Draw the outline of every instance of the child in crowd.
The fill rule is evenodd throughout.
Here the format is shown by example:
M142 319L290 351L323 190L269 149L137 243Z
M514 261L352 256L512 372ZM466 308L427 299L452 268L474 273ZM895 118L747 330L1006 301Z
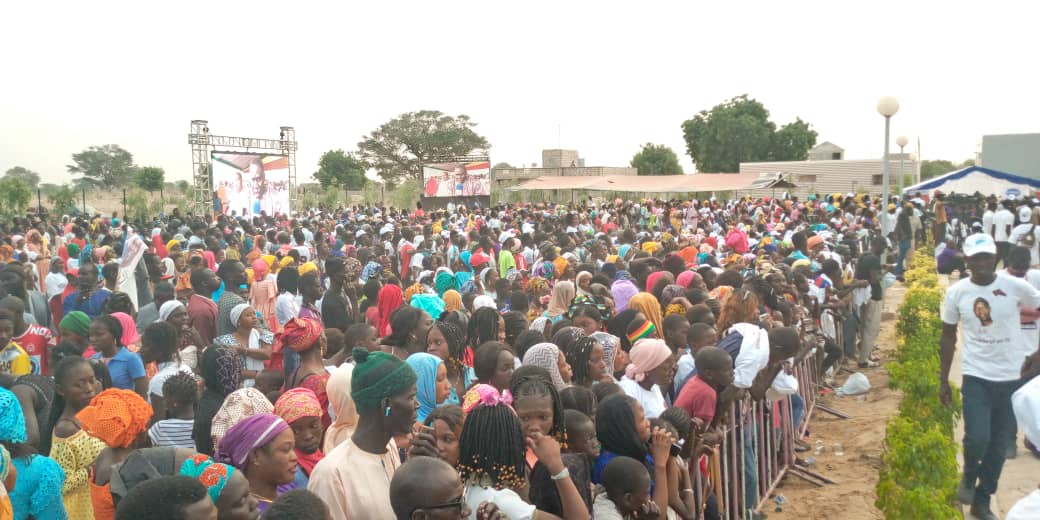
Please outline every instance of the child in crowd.
M351 325L344 334L344 346L346 351L349 352L356 347L361 347L371 352L379 350L379 338L377 330L374 326L364 323Z
M163 384L163 392L166 403L166 417L154 423L148 431L153 447L171 447L195 450L196 448L192 435L195 413L195 409L198 399L198 384L194 375L184 372L179 372L168 378Z
M262 393L273 404L277 401L281 394L281 389L284 382L284 374L281 370L265 369L257 376L254 387Z
M610 461L603 470L602 485L598 487L593 509L593 515L596 520L620 520L638 518L658 518L659 510L651 497L651 480L648 470L641 462L629 457L619 456Z

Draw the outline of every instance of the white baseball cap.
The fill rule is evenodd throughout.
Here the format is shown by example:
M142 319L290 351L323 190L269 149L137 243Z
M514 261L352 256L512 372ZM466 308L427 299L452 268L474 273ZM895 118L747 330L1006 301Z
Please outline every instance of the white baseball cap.
M990 235L983 233L979 233L968 236L965 240L963 248L965 256L968 257L983 253L994 254L997 252L996 245L993 239Z
M1018 217L1020 221L1024 223L1028 223L1031 219L1032 215L1032 209L1027 206L1020 206L1017 211L1018 211Z

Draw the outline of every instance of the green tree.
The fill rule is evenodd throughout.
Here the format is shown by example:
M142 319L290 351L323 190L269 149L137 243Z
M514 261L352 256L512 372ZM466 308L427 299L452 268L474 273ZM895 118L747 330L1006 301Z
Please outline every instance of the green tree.
M749 98L746 94L726 101L708 110L704 110L682 124L683 133L687 146L687 152L693 159L699 172L738 172L740 162L776 160L780 161L805 159L810 148L815 145L817 134L809 124L799 119L784 126L778 131L775 124L769 120L769 113L761 102Z
M189 182L185 180L178 180L175 184L177 190L183 193L187 193L191 186Z
M335 187L348 190L359 190L363 188L367 180L365 175L368 165L352 153L347 153L340 149L327 151L322 155L319 161L319 169L313 175L314 179L318 181L323 188Z
M503 168L507 168L509 169L514 168L512 165L506 162L502 162L495 164L492 168L493 170Z
M476 125L466 114L453 117L440 112L423 110L403 114L385 123L362 139L358 146L361 158L371 165L383 179L392 185L407 179L422 180L421 164L429 159L437 157L466 155L477 151L486 152L489 147L488 141L473 130Z
M15 178L22 179L31 189L35 189L40 184L40 175L36 172L20 166L16 166L7 170L3 178Z
M32 190L26 181L20 178L6 176L0 180L0 200L3 204L3 209L5 213L12 214L19 214L25 211L32 197Z
M48 200L52 205L56 213L68 213L76 207L76 203L77 193L68 184L55 187L47 196Z
M926 160L921 161L920 176L921 180L925 180L952 172L961 168L961 167L948 160Z
M81 175L81 182L91 186L106 188L126 187L130 180L134 169L132 156L129 152L117 145L110 144L102 146L92 146L85 150L72 156L73 164L65 166L69 173Z
M637 168L639 175L667 175L684 174L683 170L680 164L676 153L670 148L664 145L657 145L650 143L646 143L641 147L640 151L635 154L630 162L630 166Z
M163 169L159 167L150 166L137 168L134 175L134 179L137 186L148 192L158 191L163 187L165 174Z

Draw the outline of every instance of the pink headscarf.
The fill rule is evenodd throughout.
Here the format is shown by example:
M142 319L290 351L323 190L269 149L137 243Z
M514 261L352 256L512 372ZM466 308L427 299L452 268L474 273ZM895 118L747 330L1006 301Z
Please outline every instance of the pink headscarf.
M676 284L688 289L690 284L693 280L696 273L692 271L684 271L677 277Z
M646 280L646 284L645 288L646 292L652 292L653 288L656 283L661 277L665 275L665 271L655 271L648 276Z
M638 382L643 381L648 373L658 367L662 363L671 357L672 353L671 350L663 340L657 339L641 339L634 344L629 353L630 365L626 368L625 375L630 378Z
M262 258L258 258L253 261L251 265L253 269L254 274L253 278L254 282L264 280L270 268L266 262Z
M135 320L127 314L122 312L117 312L110 315L118 320L122 328L121 345L126 346L136 344L140 338L136 328Z
M215 255L212 251L206 250L203 253L203 257L207 263L207 267L211 270L216 271L217 268L215 260Z

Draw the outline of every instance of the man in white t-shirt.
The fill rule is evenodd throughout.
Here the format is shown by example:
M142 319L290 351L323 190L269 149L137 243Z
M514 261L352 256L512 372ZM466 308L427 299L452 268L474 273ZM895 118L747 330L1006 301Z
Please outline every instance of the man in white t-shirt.
M965 423L964 448L964 476L958 488L958 498L962 503L971 504L971 515L984 520L997 519L990 509L990 496L996 492L1005 457L1005 447L1015 420L1011 405L1011 396L1021 383L1020 372L1024 360L1037 349L1037 345L1030 345L1020 327L1020 309L1040 309L1040 292L1025 281L995 271L997 247L993 238L985 234L973 234L964 243L965 261L972 276L957 282L947 290L941 314L943 326L940 342L940 400L947 406L953 401L949 377L956 347L958 327L963 329L962 374L963 418Z
M1009 200L1004 200L999 210L994 213L992 224L993 230L993 237L996 243L998 260L1004 261L1006 265L1008 251L1011 243L1009 242L1011 231L1015 224L1015 217L1010 209L1014 202Z
M1033 210L1027 206L1020 206L1017 210L1019 224L1012 229L1009 239L1010 244L1026 247L1030 250L1030 265L1036 266L1040 264L1040 227L1032 223L1033 219Z

